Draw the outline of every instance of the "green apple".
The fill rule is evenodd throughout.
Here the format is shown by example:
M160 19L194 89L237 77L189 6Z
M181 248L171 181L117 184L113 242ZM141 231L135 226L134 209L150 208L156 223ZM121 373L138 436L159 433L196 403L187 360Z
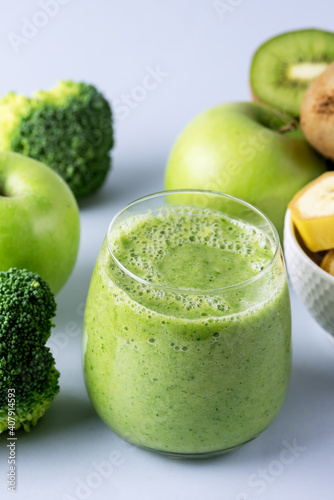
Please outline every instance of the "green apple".
M296 125L291 123L291 118L259 103L242 102L219 105L200 114L183 130L172 150L167 166L165 178L165 190L188 188L213 190L237 196L256 206L268 216L276 226L282 238L285 211L288 203L299 189L326 170L325 161L309 145Z
M75 264L79 247L80 227L79 213L76 201L70 189L60 176L52 170L41 163L22 155L2 152L0 156L0 270L5 271L12 267L24 268L37 273L48 282L52 291L56 294L69 278Z

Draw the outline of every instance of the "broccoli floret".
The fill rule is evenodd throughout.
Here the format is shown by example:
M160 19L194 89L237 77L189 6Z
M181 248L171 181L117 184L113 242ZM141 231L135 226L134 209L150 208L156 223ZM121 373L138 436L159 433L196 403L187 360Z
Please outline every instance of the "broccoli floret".
M59 374L55 367L55 361L49 349L45 344L51 333L52 321L56 311L56 303L53 295L47 283L36 274L29 271L13 268L8 271L0 273L0 433L7 429L10 424L8 420L9 409L13 409L15 413L15 430L22 426L28 432L50 405L59 390L58 380ZM9 393L11 389L15 389L15 403L14 408L8 405Z
M93 86L80 82L62 81L48 91L36 91L31 98L11 92L0 100L0 150L17 152L41 161L56 171L69 185L77 199L81 198L92 193L102 185L110 168L111 159L109 153L114 144L113 137L112 110L108 102L100 92Z

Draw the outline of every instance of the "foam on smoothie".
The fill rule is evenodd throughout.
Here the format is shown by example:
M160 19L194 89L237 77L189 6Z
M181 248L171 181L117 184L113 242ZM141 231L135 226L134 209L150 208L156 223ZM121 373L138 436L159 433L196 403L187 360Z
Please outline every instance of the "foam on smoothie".
M114 229L109 236L109 245L114 255L123 266L134 275L146 281L149 285L144 285L129 277L110 260L114 280L127 297L118 294L116 300L132 300L135 308L147 307L161 314L183 316L187 318L213 316L221 316L238 312L245 309L245 298L242 294L238 298L238 291L220 294L219 289L243 282L255 276L271 263L274 253L273 242L263 233L256 228L212 210L172 206L150 213L134 216ZM265 279L261 284L266 300ZM258 305L258 290L255 298ZM273 287L270 281L271 292Z

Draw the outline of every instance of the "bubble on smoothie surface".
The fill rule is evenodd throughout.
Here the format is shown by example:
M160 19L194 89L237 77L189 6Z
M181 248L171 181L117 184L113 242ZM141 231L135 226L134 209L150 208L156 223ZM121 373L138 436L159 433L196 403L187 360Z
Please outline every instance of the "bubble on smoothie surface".
M113 228L109 236L109 247L119 262L133 275L140 281L122 279L124 272L119 268L114 270L122 283L121 288L132 297L136 297L136 302L144 304L148 300L163 304L167 315L170 308L170 316L180 307L190 312L195 309L202 310L203 314L208 314L208 307L217 312L219 316L228 313L230 306L219 293L211 295L204 291L221 289L250 279L267 267L273 258L274 252L274 243L262 232L255 227L230 218L225 214L208 209L203 209L180 206L163 207L159 211L132 216L120 225Z

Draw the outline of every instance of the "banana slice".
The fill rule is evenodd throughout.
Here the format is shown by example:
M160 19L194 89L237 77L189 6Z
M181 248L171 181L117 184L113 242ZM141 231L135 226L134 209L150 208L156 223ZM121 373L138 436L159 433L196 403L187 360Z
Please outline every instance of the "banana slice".
M293 222L297 228L306 246L313 252L328 250L334 248L334 172L327 172L319 177L299 191L288 205L290 209Z
M327 253L321 263L321 268L330 274L334 276L334 250L332 249Z

